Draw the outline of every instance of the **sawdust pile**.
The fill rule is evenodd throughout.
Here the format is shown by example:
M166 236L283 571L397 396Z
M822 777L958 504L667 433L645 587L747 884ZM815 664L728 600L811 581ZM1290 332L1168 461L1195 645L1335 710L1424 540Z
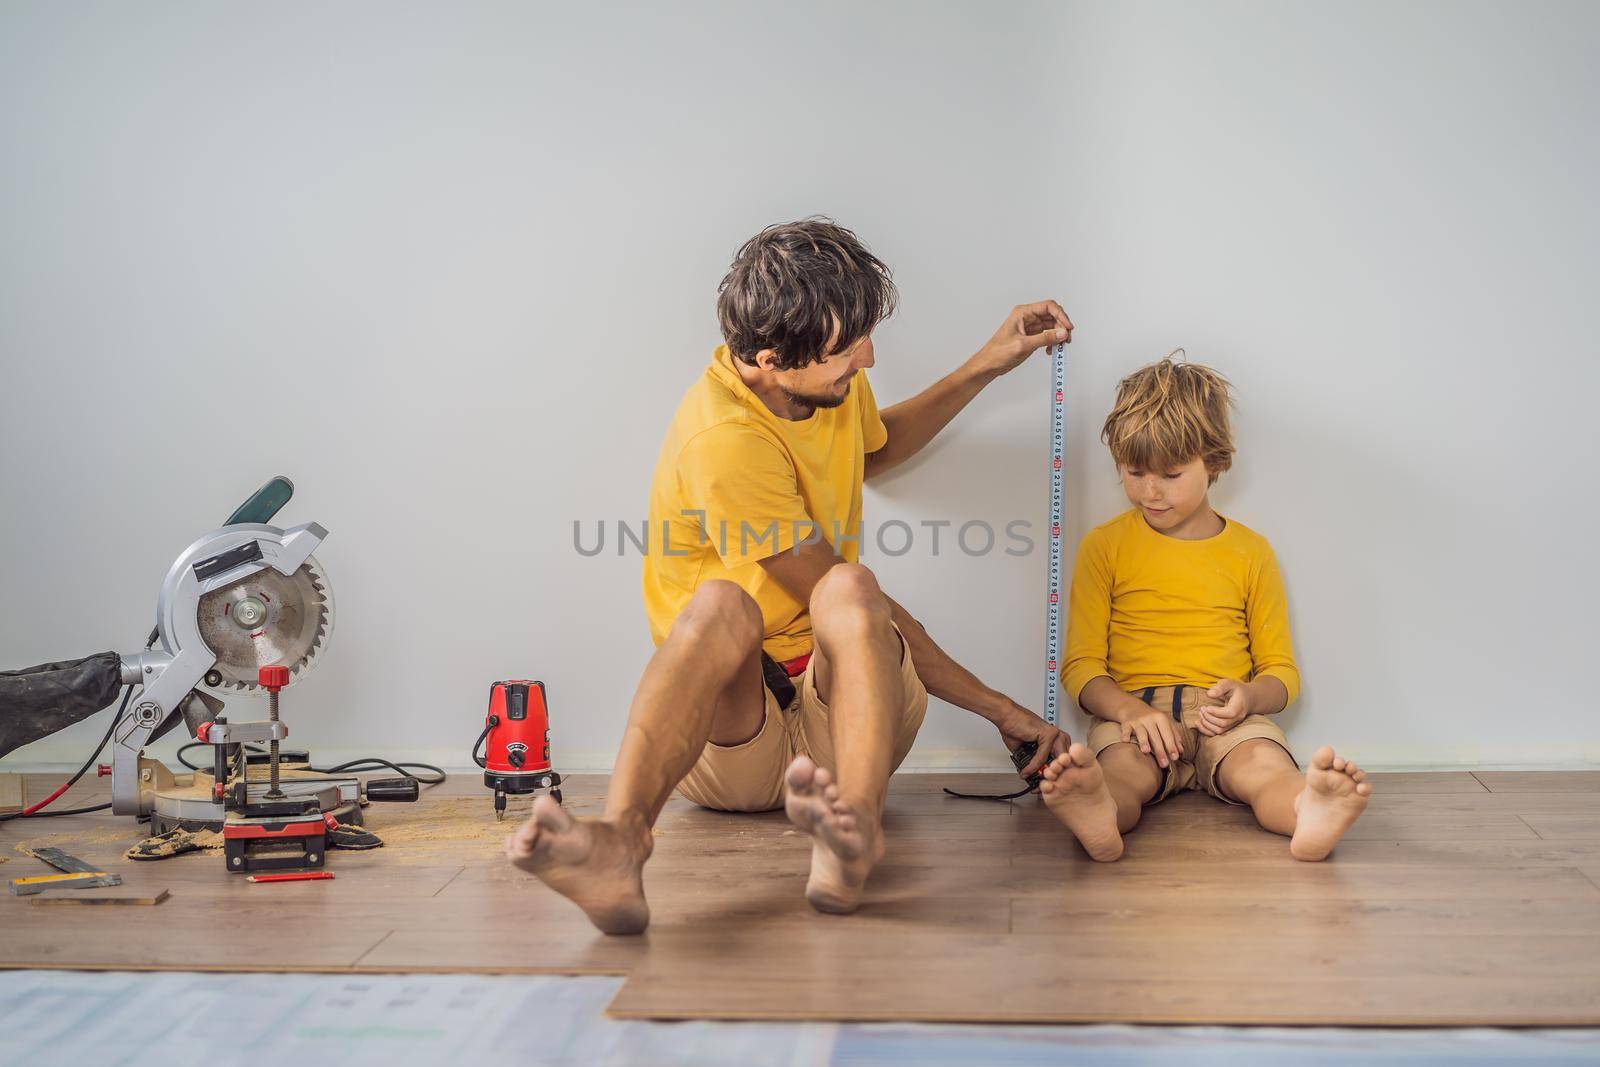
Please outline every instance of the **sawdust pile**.
M384 841L384 851L399 859L436 859L445 854L458 855L463 851L493 855L500 852L508 835L527 818L527 804L509 808L503 822L495 819L491 800L485 797L442 797L435 799L424 799L413 805L371 805L364 811L365 825Z
M58 847L71 854L75 852L73 846L117 845L125 847L142 839L144 835L139 824L130 821L117 826L92 829L60 832L28 839L15 844L14 851L20 855L32 857L35 849L45 847Z
M436 861L443 858L467 855L499 856L507 837L529 817L533 800L526 798L511 798L503 821L496 821L490 795L477 796L424 798L414 805L374 804L364 810L365 825L385 842L384 852L399 860ZM573 815L588 816L600 813L600 801L586 800L568 802L565 806Z
M207 830L174 832L147 839L125 853L123 858L143 862L167 859L193 851L213 851L225 848L224 836L218 831Z

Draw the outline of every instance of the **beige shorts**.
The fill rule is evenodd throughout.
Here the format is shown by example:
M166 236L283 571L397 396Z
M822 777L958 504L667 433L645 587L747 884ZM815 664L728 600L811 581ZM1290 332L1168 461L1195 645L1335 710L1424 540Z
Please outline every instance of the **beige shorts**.
M1222 792L1217 783L1217 769L1229 752L1244 741L1261 738L1275 742L1294 760L1284 733L1270 717L1252 714L1220 736L1205 735L1196 729L1200 706L1220 706L1224 702L1208 695L1203 687L1186 685L1152 687L1129 692L1151 706L1171 713L1176 722L1180 759L1168 766L1162 786L1148 803L1154 803L1183 790L1198 789L1230 804L1241 803ZM1122 741L1121 724L1091 716L1087 745L1096 756L1109 747Z
M818 765L833 770L835 763L830 727L830 711L817 692L814 673L818 661L814 656L796 682L796 695L787 708L780 708L771 690L764 686L765 706L762 726L753 739L732 747L707 744L696 764L678 786L680 794L695 804L724 811L749 812L773 810L784 805L784 772L797 754L808 754ZM908 645L902 635L901 678L902 699L896 730L891 770L897 768L909 752L925 716L928 694L913 666Z

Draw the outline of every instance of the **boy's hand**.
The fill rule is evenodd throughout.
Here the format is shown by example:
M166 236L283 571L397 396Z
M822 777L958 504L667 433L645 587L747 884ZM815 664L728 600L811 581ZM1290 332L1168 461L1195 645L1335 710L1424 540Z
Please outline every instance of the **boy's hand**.
M1249 697L1250 691L1245 683L1232 678L1219 680L1207 691L1208 695L1226 701L1220 706L1201 706L1196 729L1210 736L1217 736L1233 728L1251 713Z
M1152 708L1139 702L1138 709L1130 712L1129 717L1120 722L1122 741L1138 743L1141 751L1155 757L1160 767L1165 768L1181 757L1181 749L1173 720L1167 713Z
M1060 342L1070 343L1073 325L1060 305L1054 299L1016 306L995 334L973 358L971 365L982 374L998 376L1015 369L1030 355L1041 347Z
M1037 748L1028 764L1019 770L1019 776L1025 780L1033 774L1040 771L1050 760L1067 751L1071 744L1070 736L1021 706L1012 704L995 723L1008 750L1014 752L1018 745L1025 741L1036 741Z

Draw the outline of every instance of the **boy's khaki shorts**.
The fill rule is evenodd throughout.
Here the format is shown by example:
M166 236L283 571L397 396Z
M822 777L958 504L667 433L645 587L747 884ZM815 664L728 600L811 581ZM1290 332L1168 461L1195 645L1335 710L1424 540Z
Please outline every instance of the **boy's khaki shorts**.
M707 744L695 766L679 784L678 792L692 802L713 809L738 812L770 811L784 805L784 773L797 754L807 753L818 766L836 770L829 720L830 711L817 692L814 674L817 662L814 656L796 682L796 695L787 708L780 709L773 692L764 685L765 705L762 727L753 739L732 747ZM908 645L902 635L901 677L902 701L896 726L891 771L899 766L909 752L925 715L929 695L913 667Z
M1261 737L1275 742L1294 760L1284 733L1270 717L1259 715L1249 715L1233 728L1218 736L1205 735L1196 729L1200 706L1221 706L1223 701L1208 695L1204 688L1191 685L1150 687L1129 692L1154 708L1168 711L1175 720L1175 732L1181 753L1179 761L1169 764L1161 787L1149 803L1155 803L1183 790L1197 789L1230 804L1242 803L1223 793L1217 782L1217 769L1229 752L1245 741ZM1123 742L1121 724L1092 716L1087 745L1096 756L1111 745Z

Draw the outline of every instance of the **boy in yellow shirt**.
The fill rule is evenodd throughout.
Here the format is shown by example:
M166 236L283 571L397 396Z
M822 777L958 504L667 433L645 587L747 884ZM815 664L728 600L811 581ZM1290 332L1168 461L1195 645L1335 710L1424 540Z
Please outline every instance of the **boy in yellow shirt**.
M1132 509L1089 532L1080 544L1070 596L1062 685L1092 720L1086 744L1074 744L1045 768L1041 797L1095 860L1117 860L1144 807L1184 789L1200 789L1227 803L1249 805L1261 827L1290 838L1290 854L1299 860L1321 861L1360 815L1372 791L1364 772L1326 746L1317 750L1306 773L1301 773L1273 716L1293 701L1299 691L1282 581L1267 539L1210 508L1207 490L1232 463L1228 382L1210 368L1169 357L1125 377L1103 429Z

